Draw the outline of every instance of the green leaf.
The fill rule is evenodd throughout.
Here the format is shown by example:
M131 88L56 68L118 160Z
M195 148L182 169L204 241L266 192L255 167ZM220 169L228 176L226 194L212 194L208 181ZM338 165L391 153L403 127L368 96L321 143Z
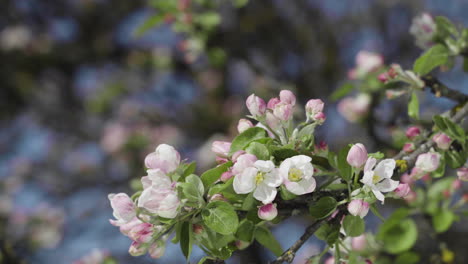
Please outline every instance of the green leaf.
M433 117L433 120L436 125L441 131L445 133L453 139L455 139L459 141L463 144L465 143L466 137L465 131L458 125L453 122L448 118L438 115L437 115Z
M347 235L352 237L356 237L362 234L365 230L365 223L361 217L359 216L347 215L344 220L343 223L343 227Z
M277 256L280 256L283 252L283 250L281 246L269 229L263 226L257 226L257 227L254 232L254 236L257 241L262 245L267 248L271 251Z
M468 157L468 152L466 151L461 151L451 150L445 152L445 158L446 162L450 167L455 169L458 168L462 167L465 163Z
M419 263L420 259L419 255L413 252L409 251L399 254L395 261L395 263L414 264Z
M428 50L415 61L413 69L415 73L421 75L425 75L432 71L437 66L443 65L447 62L449 54L449 50L444 46L439 43Z
M433 173L432 171L432 176L435 178L439 178L445 175L445 169L446 165L445 160L445 156L443 153L440 158L439 165L439 166Z
M237 214L234 209L229 203L222 201L215 201L208 204L202 212L202 218L207 227L211 229L220 234L225 235L233 234L237 229L239 222Z
M406 251L413 247L417 239L418 233L417 228L415 222L411 219L405 219L393 226L382 235L380 235L384 244L384 249L388 252L392 254L398 254L402 252Z
M184 179L188 176L194 173L196 169L196 162L192 162L188 164L184 164L183 167L183 171L182 175Z
M352 167L348 164L347 160L347 156L350 149L350 146L347 146L340 150L340 151L337 158L337 164L340 175L345 181L350 181L352 176Z
M240 240L248 242L252 242L254 233L255 226L252 221L248 220L249 219L245 219L241 221L241 222L236 233L236 238Z
M434 229L437 233L441 233L447 231L450 227L454 221L456 216L455 215L452 211L445 209L440 209L433 215L432 222Z
M183 253L187 260L188 260L191 254L192 249L193 239L192 223L190 222L184 222L181 227L181 229L180 246Z
M331 101L335 101L345 96L351 92L354 88L354 87L355 86L350 83L346 83L344 84L333 92L330 96Z
M242 204L242 210L247 211L248 211L255 207L256 203L256 199L253 196L253 192L252 192L250 193L249 193Z
M221 174L225 172L232 166L232 163L233 162L229 161L225 163L209 170L203 173L200 177L202 181L204 186L206 189L220 178Z
M336 210L337 205L337 201L332 197L327 196L329 197L323 197L316 203L309 207L310 214L315 218L318 219L322 219L329 216L330 215Z
M183 193L185 197L188 201L194 202L198 202L201 206L204 202L203 196L204 194L204 187L200 177L194 174L192 174L187 177L186 176L185 183L181 184Z
M437 16L436 18L435 16L435 22L437 26L437 33L440 37L445 38L451 36L449 35L457 36L460 34L459 33L457 29L450 20L445 17L441 16Z
M280 162L288 158L295 156L299 154L298 152L290 148L276 148L278 149L271 148L273 149L272 154L276 161L279 162Z
M237 151L242 150L249 145L249 143L255 140L260 139L266 137L267 132L262 128L258 127L253 127L246 130L242 133L235 137L231 144L230 155L231 155Z
M160 14L155 15L144 21L144 23L137 28L134 34L138 37L142 36L145 33L149 30L155 27L164 21L165 15L162 13L158 13Z
M399 224L403 219L407 217L409 213L408 209L404 208L400 208L395 211L392 214L384 223L380 226L379 231L377 234L377 239L381 239L378 237L381 236L393 227Z
M419 120L419 102L416 91L413 91L411 96L410 101L408 105L408 115L412 118L417 120L418 118Z
M294 194L287 190L284 185L281 185L280 188L280 194L282 199L285 200L291 200L297 197L298 196Z
M448 178L443 178L437 181L430 186L427 192L427 196L429 200L438 199L442 198L442 194L445 190L449 189L455 179L452 177L446 177Z
M256 142L251 142L248 146L245 151L250 154L252 154L256 156L259 160L268 160L270 159L270 155L267 147L263 144Z
M315 233L315 236L319 239L325 241L330 246L332 246L337 240L339 236L340 232L340 227L342 226L336 224L332 225L328 223L324 223Z

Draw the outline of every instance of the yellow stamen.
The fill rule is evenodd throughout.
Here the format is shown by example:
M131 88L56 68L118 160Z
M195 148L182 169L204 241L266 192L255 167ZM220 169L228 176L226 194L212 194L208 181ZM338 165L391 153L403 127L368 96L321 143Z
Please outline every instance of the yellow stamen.
M299 169L295 168L291 168L289 171L288 178L291 181L296 182L301 180L302 178L302 171Z
M378 183L381 179L381 177L377 175L373 175L372 181L374 185L375 184Z
M263 182L265 174L266 173L260 172L259 171L255 177L255 181L256 185L261 184L259 183Z

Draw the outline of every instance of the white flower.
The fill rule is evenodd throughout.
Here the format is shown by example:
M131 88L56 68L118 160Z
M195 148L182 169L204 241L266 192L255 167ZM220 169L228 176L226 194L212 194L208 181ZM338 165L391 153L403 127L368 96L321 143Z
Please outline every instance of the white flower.
M361 182L373 192L377 199L383 202L385 198L382 192L389 192L394 190L399 185L398 181L391 180L396 164L395 159L387 159L383 160L373 169L377 162L375 158L370 157L367 161L364 168L364 175Z
M277 192L276 187L281 186L282 180L278 173L278 169L277 169L272 161L256 160L252 167L245 168L242 173L235 176L233 184L234 189L236 193L240 194L244 194L249 193L253 191L254 198L260 201L265 204L271 203L275 199Z
M311 163L311 158L307 156L303 155L299 155L292 157L285 160L281 163L279 170L285 186L287 190L297 195L300 195L312 192L315 190L316 184L316 180L312 177L314 171L313 167Z
M173 147L169 145L165 144L161 144L156 148L155 152L151 153L146 156L145 161L146 166L150 169L161 169L164 173L168 173L172 172L176 170L180 163L180 155L178 151Z
M252 167L255 161L257 161L257 157L255 155L249 154L242 154L238 157L237 157L236 161L232 168L232 173L235 175L239 175L247 168Z
M177 215L180 202L177 193L174 189L174 185L169 177L163 173L160 169L154 169L152 170L148 170L148 177L151 181L151 186L147 186L143 191L141 195L138 200L138 206L144 208L150 212L158 215L165 218L173 218Z
M122 224L127 223L133 219L135 217L136 213L135 209L135 205L131 199L127 194L123 193L120 193L116 194L112 193L108 195L108 199L110 200L111 206L113 209L113 215L117 220L118 221L111 220L114 222L119 225Z

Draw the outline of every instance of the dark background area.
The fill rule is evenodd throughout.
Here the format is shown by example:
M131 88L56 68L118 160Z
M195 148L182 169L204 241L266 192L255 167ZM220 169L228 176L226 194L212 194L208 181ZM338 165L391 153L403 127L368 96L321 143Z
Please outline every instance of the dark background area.
M143 157L161 143L173 144L186 159L199 161L198 172L214 165L214 154L209 152L213 139L230 139L235 135L237 120L246 114L245 97L254 92L265 99L276 95L282 89L293 89L302 105L310 98L320 98L326 102L327 122L317 131L317 139L326 141L333 151L349 142L363 142L372 150L380 150L389 139L393 127L404 122L406 101L389 101L382 98L375 108L376 118L372 124L351 124L338 114L335 102L328 101L328 96L345 81L348 70L354 66L354 57L360 49L382 53L386 63L398 62L408 69L422 51L415 46L409 28L412 18L422 12L446 16L457 24L468 26L468 1L458 0L399 1L395 0L344 0L251 1L245 7L237 9L228 3L220 6L222 22L208 40L208 47L222 48L226 54L225 64L215 66L202 55L193 62L180 47L186 37L176 33L167 25L157 26L138 38L134 32L154 12L144 0L5 0L0 3L0 244L2 251L10 251L12 259L35 263L70 263L96 248L107 250L122 263L183 263L183 257L177 245L170 244L162 260L152 260L147 256L132 258L127 252L130 241L107 221L113 216L106 195L111 192L131 192L131 181L144 175ZM286 248L301 235L306 219L289 219L273 230ZM428 93L421 98L422 117L450 108L454 103L445 99L438 99ZM440 74L439 78L451 87L468 93L468 78L463 75L458 64L453 72ZM442 238L454 247L466 245L467 226L459 222ZM247 255L253 261L264 262L265 252L255 244L249 252L234 257L230 263L237 263ZM320 250L320 243L312 239L297 258L297 263ZM192 256L196 261L204 254L197 249ZM369 217L372 224L378 221Z

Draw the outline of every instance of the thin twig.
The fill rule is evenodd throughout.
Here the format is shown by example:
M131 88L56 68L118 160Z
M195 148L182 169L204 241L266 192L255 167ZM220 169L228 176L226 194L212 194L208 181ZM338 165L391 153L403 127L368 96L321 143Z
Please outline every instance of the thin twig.
M465 94L461 92L450 88L445 85L441 82L435 77L431 75L427 75L422 77L422 79L425 83L425 84L436 97L444 97L455 101L461 103L467 102L468 100L468 95Z

